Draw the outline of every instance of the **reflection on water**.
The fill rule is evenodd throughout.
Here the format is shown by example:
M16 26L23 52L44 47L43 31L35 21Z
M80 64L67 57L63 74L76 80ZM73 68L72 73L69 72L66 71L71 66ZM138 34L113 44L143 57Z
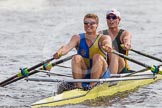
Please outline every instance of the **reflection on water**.
M132 44L133 48L153 55L157 57L162 58L162 52L161 48L162 44L162 40L161 38L162 32L161 28L162 24L161 19L162 19L162 15L160 14L162 10L161 5L162 4L160 0L153 1L151 0L144 1L138 0L131 0L124 2L121 0L112 1L108 0L107 1L103 0L98 1L98 0L89 1L85 0L80 1L76 0L68 0L68 2L64 0L0 0L0 68L0 82L7 78L18 73L20 67L30 67L46 59L51 57L54 52L62 45L74 34L80 33L84 31L83 27L82 22L84 15L90 12L97 13L100 19L100 24L98 30L105 29L106 27L105 17L105 13L108 8L117 8L121 13L122 18L120 26L125 29L131 31L133 35ZM52 93L56 90L57 84L37 82L28 82L21 80L0 89L0 106L12 106L16 108L19 107L29 107L34 102L54 94ZM142 88L141 88L136 92L131 94L109 106L115 108L121 107L126 108L143 107L147 108L156 107L158 108L162 106L161 96L162 94L160 85L162 82L160 81L156 83ZM140 56L130 52L130 56L138 60L145 62L150 65L155 64L159 63L145 57ZM56 67L51 71L55 72L70 73L70 69L64 69ZM143 68L132 63L129 64L136 70ZM37 74L32 76L34 77L47 76L41 72ZM90 107L83 105L76 105L76 107ZM106 105L96 106L100 108L105 107L109 107ZM69 66L70 61L62 64ZM73 50L69 55L76 53Z

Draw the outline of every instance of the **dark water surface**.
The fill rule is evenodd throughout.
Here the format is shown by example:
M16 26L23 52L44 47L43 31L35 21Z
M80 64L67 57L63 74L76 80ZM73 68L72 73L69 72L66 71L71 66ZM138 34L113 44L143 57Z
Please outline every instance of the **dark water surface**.
M82 20L85 14L90 13L97 13L100 19L100 24L98 30L105 29L106 27L105 13L107 9L113 8L117 8L121 13L122 18L120 26L125 29L129 30L133 34L132 45L133 48L150 54L157 57L162 58L162 20L162 7L161 9L162 4L161 0L92 0L31 0L0 0L0 69L0 82L19 72L19 67L30 67L46 59L51 58L53 53L62 45L67 42L72 35L83 32L83 27ZM55 90L56 92L57 84L37 82L28 82L21 80L0 89L0 107L4 108L11 107L17 108L18 106L23 108L28 107L34 102L52 95ZM162 108L162 81L141 88L137 91L128 95L127 97L121 99L114 103L110 105L104 105L96 106L94 107L101 108L108 108L106 107L115 108L151 108L153 107L158 108ZM156 65L161 63L152 60L145 57L140 56L130 52L130 56L151 65L154 64ZM56 67L51 72L70 73L70 69L64 69ZM141 69L142 67L132 63L129 64L136 70ZM38 73L40 74L33 75L33 77L48 77L43 73ZM74 105L74 107L86 108L94 106L78 105ZM70 62L61 64L64 65L69 66ZM73 51L67 55L70 55L75 52ZM64 106L68 108L73 106Z

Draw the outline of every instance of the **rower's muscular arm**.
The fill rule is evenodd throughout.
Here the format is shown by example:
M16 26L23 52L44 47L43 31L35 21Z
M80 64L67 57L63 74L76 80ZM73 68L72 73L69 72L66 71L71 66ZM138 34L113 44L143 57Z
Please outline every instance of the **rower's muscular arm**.
M128 50L131 48L131 40L132 36L130 32L126 31L124 31L122 37L121 41L122 43L123 44L124 44L125 49Z
M80 39L79 35L76 35L72 36L72 37L68 43L60 48L59 49L53 56L56 60L57 59L64 55L66 55L68 52L74 48L76 48L78 46L79 40Z
M105 49L107 53L110 53L112 49L112 41L110 37L111 36L105 35L103 35L101 41L101 47L102 47L104 51Z

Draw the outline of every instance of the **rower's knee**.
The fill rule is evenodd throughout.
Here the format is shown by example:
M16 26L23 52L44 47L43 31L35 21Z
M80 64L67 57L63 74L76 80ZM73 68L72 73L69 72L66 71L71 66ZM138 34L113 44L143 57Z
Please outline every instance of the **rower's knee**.
M118 68L120 69L118 69L120 73L125 67L127 65L125 64L125 60L122 58L120 58L119 61L119 67Z
M79 63L81 62L83 58L79 55L74 55L72 58L72 62Z
M96 53L93 57L93 62L99 62L103 61L103 57L101 55L97 54Z

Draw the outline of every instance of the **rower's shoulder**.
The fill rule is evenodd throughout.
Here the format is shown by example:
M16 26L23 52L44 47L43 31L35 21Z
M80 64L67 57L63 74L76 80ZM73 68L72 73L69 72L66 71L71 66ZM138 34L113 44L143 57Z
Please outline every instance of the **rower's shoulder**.
M80 36L77 34L73 35L72 36L69 43L74 43L78 44L80 40Z
M124 29L124 31L122 28L124 34L125 33L132 33L129 31Z
M131 37L132 35L132 33L130 31L126 30L124 30L122 34L123 36L127 36Z
M103 34L103 30L97 32L100 34Z
M110 38L110 35L106 34L107 35L103 34L100 33L100 35L103 35L100 37L109 38Z
M75 34L70 38L75 39L80 39L80 35L79 34Z
M101 34L102 36L101 37L102 39L106 39L111 40L111 39L110 35L107 35Z
M98 33L103 34L107 34L107 30L109 29L106 29L98 31Z

